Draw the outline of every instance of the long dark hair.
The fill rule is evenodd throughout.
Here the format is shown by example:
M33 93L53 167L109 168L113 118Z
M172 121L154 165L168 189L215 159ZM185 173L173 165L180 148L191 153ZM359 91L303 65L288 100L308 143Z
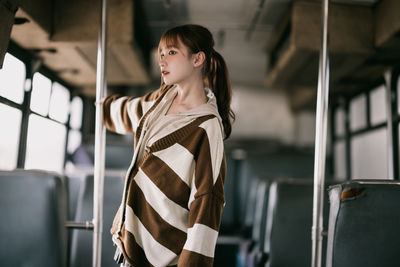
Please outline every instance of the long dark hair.
M232 129L231 125L235 118L235 115L230 107L231 104L232 92L228 70L224 59L218 52L214 50L214 40L210 31L203 26L191 24L179 26L170 29L164 32L160 40L160 44L172 45L177 46L180 40L185 45L192 54L202 51L205 55L205 62L203 66L203 74L206 79L207 84L213 92L217 100L218 111L221 117L224 129L226 139L230 136Z

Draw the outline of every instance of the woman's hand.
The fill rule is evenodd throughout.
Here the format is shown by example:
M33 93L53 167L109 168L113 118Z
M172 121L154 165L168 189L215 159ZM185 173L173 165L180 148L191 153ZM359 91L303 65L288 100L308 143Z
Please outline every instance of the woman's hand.
M102 105L104 102L106 97L101 98L99 101L95 101L94 104L95 106L100 105Z

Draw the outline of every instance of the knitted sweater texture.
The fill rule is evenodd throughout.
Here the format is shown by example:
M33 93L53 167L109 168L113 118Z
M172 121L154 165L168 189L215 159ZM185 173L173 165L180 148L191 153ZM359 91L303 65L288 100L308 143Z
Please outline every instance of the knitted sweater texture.
M208 102L189 111L171 115L169 126L164 126L155 133L150 132L152 122L159 121L160 116L169 116L161 113L171 102L176 93L176 87L166 86L139 98L110 96L103 102L103 119L107 129L123 134L130 133L135 135L135 152L126 176L124 192L121 205L115 217L111 231L114 241L123 253L125 259L134 267L151 266L212 266L215 247L225 200L223 187L226 173L226 164L223 143L223 129L216 105L216 99L210 90L207 91ZM142 157L138 158L138 152L143 149Z

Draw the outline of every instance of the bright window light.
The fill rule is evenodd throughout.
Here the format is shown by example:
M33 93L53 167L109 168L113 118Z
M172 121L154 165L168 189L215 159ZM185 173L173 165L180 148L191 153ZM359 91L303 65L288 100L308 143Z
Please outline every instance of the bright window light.
M358 135L352 138L351 143L351 179L386 179L388 175L387 170L387 127L382 128Z
M19 110L3 104L0 104L0 123L1 127L0 134L0 170L11 170L16 168L17 164L18 151L19 143L21 120L22 116L22 112Z
M56 82L54 82L53 85L50 101L49 111L49 115L50 117L63 123L66 123L68 119L70 100L70 93L67 88Z
M63 125L36 115L32 114L29 118L28 132L26 152L25 167L27 169L39 169L62 172L63 168L65 151L66 127Z
M71 128L76 129L80 129L82 125L83 106L83 102L81 98L79 97L74 97L71 103L71 111L70 124Z
M366 102L366 98L364 94L361 95L351 100L350 105L350 127L351 131L356 131L365 128L367 124L367 117Z
M80 131L74 130L70 130L69 133L68 141L68 145L67 150L68 148L68 153L72 154L76 149L80 146L82 137Z
M48 114L50 94L51 92L51 80L46 77L40 73L35 73L33 77L33 86L31 98L31 104L30 106L31 110L36 112L41 115L45 116Z
M20 104L23 102L24 94L24 84L26 76L26 69L24 63L15 57L8 53L7 53L5 57L3 67L0 71L0 95L12 101Z
M338 136L343 136L345 133L345 122L346 116L344 108L340 107L336 109L335 114L335 135Z
M370 92L370 109L371 113L370 115L371 119L371 123L372 125L376 125L380 123L386 122L387 118L386 109L386 87L383 85L376 88Z

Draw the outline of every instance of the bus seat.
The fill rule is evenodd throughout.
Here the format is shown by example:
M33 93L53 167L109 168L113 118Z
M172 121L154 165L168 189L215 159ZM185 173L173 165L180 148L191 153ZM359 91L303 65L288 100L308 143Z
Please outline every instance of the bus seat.
M255 211L257 203L257 192L259 192L258 187L259 187L260 179L254 178L253 178L251 182L250 187L247 194L247 198L246 205L244 223L243 221L242 235L248 238L252 237L253 227L255 216Z
M103 210L103 223L102 246L102 266L116 266L116 265L113 259L115 250L109 229L110 229L115 214L121 202L122 193L124 185L124 179L122 175L106 175L104 181ZM83 267L92 266L92 257L93 231L74 229L72 232L72 236L70 254L70 267ZM93 217L93 187L94 179L92 175L83 178L79 194L75 218L74 221L91 221Z
M253 178L250 185L247 189L247 199L245 204L246 212L241 224L242 227L233 234L225 234L220 232L217 241L216 249L215 251L214 266L222 267L223 266L234 266L240 264L244 261L247 254L247 247L243 246L249 246L251 242L251 236L254 217L257 190L259 182L259 179ZM240 204L239 198L235 193L235 203ZM238 207L232 205L232 207L238 209ZM240 251L245 251L241 254ZM229 200L227 198L227 203Z
M259 252L263 250L264 242L265 231L266 213L268 202L268 197L269 181L265 180L258 179L254 179L253 181L258 180L250 186L252 189L254 184L256 185L255 192L252 192L254 200L253 204L254 206L253 212L252 219L253 224L251 232L251 239L246 240L241 244L239 253L238 258L237 266L252 266L256 256Z
M74 175L72 176L67 176L66 179L66 184L68 195L68 220L69 220L73 221L76 213L78 197L80 189L82 182L81 180L85 177L84 176Z
M105 151L105 168L108 170L112 169L125 170L129 168L132 159L133 153L133 145L119 144L107 144ZM92 163L94 161L94 145L84 145L84 149Z
M313 179L278 179L271 183L269 194L268 207L266 223L264 250L258 257L256 261L258 266L264 266L261 262L266 262L266 266L272 267L279 266L289 266L306 267L311 266L311 256L312 252L311 247L312 244L311 237L313 206ZM328 197L325 193L324 208L324 218L328 218ZM327 220L324 220L324 225L327 225Z
M400 182L391 180L353 180L345 183L333 186L329 188L330 207L328 236L327 263L327 267L338 266L342 267L353 266L361 266L365 267L380 266L390 267L393 266L400 266L400 259L398 255L400 248Z
M222 215L219 233L221 235L231 235L237 232L239 227L237 217L238 209L235 204L238 203L239 198L237 194L237 182L236 182L238 174L234 168L232 167L235 163L227 152L226 159L226 163L228 167L227 169L226 178L224 186L225 204Z
M61 178L56 174L47 172L35 171L15 170L17 171L0 171L0 212L1 216L0 225L0 266L6 267L23 266L66 266L67 236L67 232L64 226L67 214L67 204L65 188Z

